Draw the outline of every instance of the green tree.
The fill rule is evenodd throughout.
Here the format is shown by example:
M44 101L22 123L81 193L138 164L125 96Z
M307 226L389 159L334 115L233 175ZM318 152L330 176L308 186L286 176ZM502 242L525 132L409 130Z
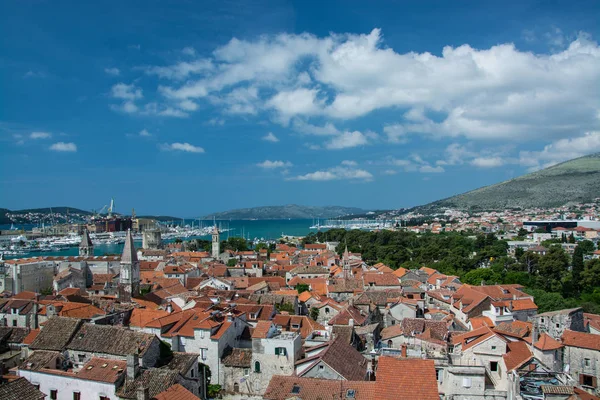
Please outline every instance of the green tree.
M581 288L581 276L584 270L584 257L583 259L584 252L581 246L577 246L574 251L572 258L572 275L573 285L576 293L579 293Z
M582 290L589 293L600 287L600 259L592 259L587 262L581 275L581 280Z
M577 247L580 247L584 254L589 254L593 252L594 252L595 248L594 244L592 241L588 240L584 240L579 242Z
M541 288L551 292L557 292L561 290L561 282L563 277L567 272L569 264L569 260L567 255L561 247L557 246L552 246L545 255L542 256L539 262L538 269L539 273L538 278Z
M297 289L298 294L300 294L306 291L309 291L310 289L309 285L304 283L298 283L295 287L296 291Z
M236 266L238 261L237 258L230 258L227 262L227 266L230 267L234 267Z
M319 309L312 307L311 307L309 312L310 318L316 321L318 319L319 315Z

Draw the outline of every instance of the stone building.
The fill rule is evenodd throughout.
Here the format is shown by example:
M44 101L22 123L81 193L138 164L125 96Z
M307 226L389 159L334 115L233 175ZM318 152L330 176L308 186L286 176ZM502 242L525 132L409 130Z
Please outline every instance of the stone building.
M143 231L143 239L142 248L145 250L155 250L162 249L163 245L162 244L161 231L158 229L148 229Z
M214 229L212 235L212 258L216 260L219 259L220 253L220 239L219 230L215 222Z
M536 340L541 334L546 333L554 339L559 340L562 336L564 331L567 330L582 332L586 332L583 312L583 308L576 308L572 309L569 309L554 311L538 314L535 318L535 324Z
M598 383L600 376L600 336L593 334L568 330L567 328L562 335L562 344L564 345L563 358L564 367L568 369L570 374L581 386L595 395L600 394Z
M271 321L259 321L252 335L252 358L250 374L247 379L247 387L251 394L258 395L264 394L271 380L274 375L293 375L295 370L295 362L300 359L301 349L302 348L301 337L298 333L290 332L280 332Z
M140 292L140 265L137 257L137 253L134 246L133 237L130 229L127 233L126 239L121 259L121 268L119 278L119 285L118 292L119 298L123 301L130 301L132 297L138 296Z
M7 260L0 264L0 292L6 291L15 294L25 291L30 291L39 293L46 290L52 289L54 276L57 271L56 264L41 257L35 257L33 258Z
M92 242L87 229L85 229L82 236L81 241L79 245L79 256L82 257L92 257L94 254L94 246Z

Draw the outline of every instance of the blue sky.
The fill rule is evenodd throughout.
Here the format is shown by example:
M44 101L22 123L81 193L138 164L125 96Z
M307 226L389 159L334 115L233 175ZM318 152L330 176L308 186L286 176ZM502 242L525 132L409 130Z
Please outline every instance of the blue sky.
M160 2L156 1L88 2L4 1L0 21L0 206L13 209L65 205L87 209L101 208L114 196L118 211L193 216L233 208L294 203L310 205L347 205L371 209L413 206L497 182L574 157L600 151L600 67L599 26L600 2L585 1L556 1L472 2L252 1Z

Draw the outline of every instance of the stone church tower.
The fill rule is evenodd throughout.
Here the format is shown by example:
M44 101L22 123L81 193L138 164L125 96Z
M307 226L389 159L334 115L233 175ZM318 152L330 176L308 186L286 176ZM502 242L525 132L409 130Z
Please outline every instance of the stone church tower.
M220 239L219 230L215 222L214 229L212 235L212 258L216 260L219 258L220 252Z
M79 245L79 256L82 257L92 257L94 254L94 247L89 235L87 229L85 229L81 239L81 241Z
M120 301L131 301L132 297L138 296L140 292L140 267L136 250L134 246L133 237L130 229L128 230L124 247L120 262L121 266L119 277L119 288L118 292Z

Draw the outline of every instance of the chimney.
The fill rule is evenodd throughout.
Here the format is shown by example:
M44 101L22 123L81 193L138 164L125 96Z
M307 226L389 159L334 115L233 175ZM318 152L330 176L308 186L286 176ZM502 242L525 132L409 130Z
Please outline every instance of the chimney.
M349 319L348 325L352 327L354 326L354 319Z
M401 347L401 354L402 358L407 358L407 346L406 344L402 344Z
M137 376L139 372L139 359L137 354L129 354L131 355L127 355L127 378L131 380L134 380Z
M34 300L32 310L30 316L30 329L37 329L38 327L38 317L39 307L38 302Z
M150 394L149 387L145 386L141 386L137 388L137 400L150 400Z
M173 308L171 303L171 299L170 301L169 299L166 307L166 310L169 314L173 312Z
M229 322L233 322L233 314L230 312L228 312L227 315L227 321Z

